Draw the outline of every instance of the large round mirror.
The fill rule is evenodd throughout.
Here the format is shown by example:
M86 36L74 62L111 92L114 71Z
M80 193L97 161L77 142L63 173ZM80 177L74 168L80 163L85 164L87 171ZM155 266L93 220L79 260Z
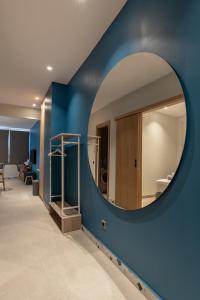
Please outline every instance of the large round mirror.
M141 209L153 202L165 191L172 181L180 161L184 146L186 131L186 109L184 95L179 81L174 71L167 62L155 54L147 53L138 53L129 56L119 62L105 78L96 96L90 116L88 131L88 154L91 171L96 184L105 199L118 207L129 210Z

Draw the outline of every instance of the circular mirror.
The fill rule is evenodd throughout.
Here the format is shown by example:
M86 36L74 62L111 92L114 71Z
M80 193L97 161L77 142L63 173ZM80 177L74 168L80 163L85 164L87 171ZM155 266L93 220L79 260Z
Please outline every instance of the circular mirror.
M155 54L147 53L138 53L129 56L120 61L105 78L98 91L91 111L88 130L88 154L91 171L96 184L105 199L118 207L128 210L140 209L155 201L169 186L174 176L180 161L184 146L186 131L186 107L182 88L174 71L167 62Z

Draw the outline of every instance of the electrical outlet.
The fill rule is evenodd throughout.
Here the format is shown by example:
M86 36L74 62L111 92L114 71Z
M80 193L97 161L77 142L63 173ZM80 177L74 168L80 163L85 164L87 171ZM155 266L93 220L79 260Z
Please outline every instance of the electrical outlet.
M105 220L101 220L101 224L104 230L106 230L107 226L107 222Z

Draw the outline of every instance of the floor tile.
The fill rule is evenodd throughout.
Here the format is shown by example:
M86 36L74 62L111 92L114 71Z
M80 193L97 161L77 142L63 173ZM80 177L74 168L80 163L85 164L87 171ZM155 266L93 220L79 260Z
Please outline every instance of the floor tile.
M95 300L126 300L144 300L145 298L109 260L88 238L82 231L79 231L64 235L60 231L52 219L39 197L33 197L31 193L31 186L26 186L19 180L7 180L6 183L8 190L0 192L0 300Z

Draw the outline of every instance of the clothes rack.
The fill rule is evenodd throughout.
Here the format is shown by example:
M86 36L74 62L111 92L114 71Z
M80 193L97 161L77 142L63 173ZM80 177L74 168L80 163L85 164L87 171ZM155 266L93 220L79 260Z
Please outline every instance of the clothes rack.
M61 229L63 233L66 232L80 229L81 227L80 199L80 134L62 133L55 136L50 139L50 151L48 155L50 159L50 209L51 214L55 213L60 219ZM71 146L69 145L73 145L77 146L77 205L71 205L66 201L65 196L65 183L66 185L65 176L65 157L67 157L65 152L66 146ZM52 159L54 157L61 157L61 194L57 195L53 195L52 192Z

